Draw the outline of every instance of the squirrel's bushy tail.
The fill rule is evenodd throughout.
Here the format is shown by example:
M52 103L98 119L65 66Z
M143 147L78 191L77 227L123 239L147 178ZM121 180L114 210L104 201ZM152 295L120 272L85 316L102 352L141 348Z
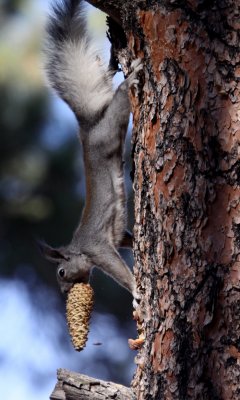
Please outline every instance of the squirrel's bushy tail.
M96 49L88 34L86 24L86 19L82 9L82 0L62 0L52 7L52 13L49 17L47 28L47 35L45 49L45 69L50 86L54 88L61 98L67 102L74 112L79 120L90 120L97 116L110 102L113 96L112 83L112 74L102 62L97 54Z

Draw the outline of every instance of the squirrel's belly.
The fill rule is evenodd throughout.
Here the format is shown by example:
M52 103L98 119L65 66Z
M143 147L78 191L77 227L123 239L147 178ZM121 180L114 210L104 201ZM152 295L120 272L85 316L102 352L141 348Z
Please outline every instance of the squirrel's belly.
M112 240L115 246L116 246L121 242L125 228L126 222L125 201L126 195L125 197L124 176L122 170L112 170L112 179L114 190L114 202L112 210L112 227L111 232Z

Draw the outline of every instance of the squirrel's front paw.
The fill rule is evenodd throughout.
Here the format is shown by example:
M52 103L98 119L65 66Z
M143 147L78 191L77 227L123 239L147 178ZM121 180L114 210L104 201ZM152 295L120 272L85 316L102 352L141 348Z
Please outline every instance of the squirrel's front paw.
M136 73L143 69L143 66L141 58L136 58L138 59L133 60L131 64L131 67L132 71Z
M137 290L136 286L134 283L134 288L132 292L133 298L133 308L137 309L139 305L141 297Z
M137 59L132 61L131 66L132 71L128 77L128 81L129 87L130 87L134 86L136 89L139 83L139 79L137 77L138 72L142 70L143 68L143 64L141 59L139 58Z

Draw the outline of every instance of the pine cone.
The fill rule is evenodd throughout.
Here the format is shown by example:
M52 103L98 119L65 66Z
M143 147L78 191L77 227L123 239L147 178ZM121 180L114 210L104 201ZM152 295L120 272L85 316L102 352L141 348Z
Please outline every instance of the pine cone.
M89 284L80 283L76 283L70 290L68 294L67 302L66 307L66 314L69 331L72 341L75 350L80 351L85 347L87 341L87 337L89 329L89 322L93 305L93 290Z

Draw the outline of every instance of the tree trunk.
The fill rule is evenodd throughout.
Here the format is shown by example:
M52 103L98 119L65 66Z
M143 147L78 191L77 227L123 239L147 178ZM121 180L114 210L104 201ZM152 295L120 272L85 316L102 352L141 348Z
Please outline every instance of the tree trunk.
M144 64L144 71L140 77L138 93L132 97L134 121L133 144L135 204L135 243L134 247L135 263L134 271L140 296L140 305L137 310L145 342L136 359L137 369L133 382L133 387L138 400L163 399L236 400L240 398L240 268L240 146L240 51L240 11L239 0L200 1L192 0L185 2L174 0L152 1L129 0L124 2L97 0L92 0L100 9L112 8L112 17L122 25L127 34L128 50L123 53L127 66L133 58L141 57Z
M144 83L138 98L138 104L134 99L134 132L133 139L135 172L134 179L135 201L135 274L141 298L139 312L146 341L137 358L138 367L133 384L138 399L210 399L236 400L240 398L240 268L240 188L240 163L239 159L240 125L240 55L239 51L240 25L239 1L183 2L151 2L153 9L137 11L137 32L129 33L129 45L137 56L142 55L145 65Z

